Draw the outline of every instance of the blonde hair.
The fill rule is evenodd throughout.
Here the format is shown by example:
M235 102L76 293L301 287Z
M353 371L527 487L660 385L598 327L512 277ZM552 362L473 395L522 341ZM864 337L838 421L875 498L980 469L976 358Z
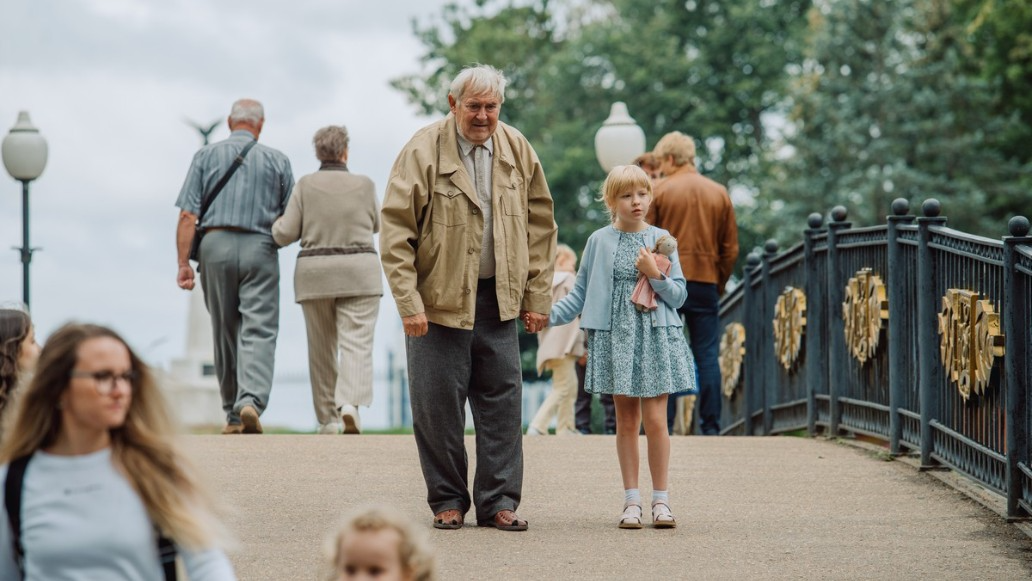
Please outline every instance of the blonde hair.
M362 507L349 514L331 537L327 540L326 553L330 567L329 579L336 579L343 556L341 550L342 544L348 537L357 533L393 530L399 534L398 554L402 569L412 581L436 581L434 554L424 531L415 527L405 516L393 509L383 506Z
M633 162L633 164L644 169L646 168L659 169L659 160L653 152L645 152L637 157Z
M659 159L664 159L668 156L673 156L673 164L679 167L688 164L695 168L696 147L692 137L677 131L665 134L659 141L654 148L652 153Z
M96 325L68 323L49 337L42 350L34 377L18 394L6 420L0 452L0 463L7 463L53 445L62 430L62 415L57 405L68 386L72 370L78 362L80 347L85 341L96 338L111 338L121 343L128 351L135 377L132 381L132 399L123 425L110 430L112 458L141 499L151 520L167 535L182 547L194 550L213 548L220 540L228 540L220 523L214 517L213 504L201 488L187 460L172 441L175 431L165 400L149 368L114 330Z
M609 211L611 221L615 221L616 215L615 209L617 196L625 192L641 187L646 189L650 197L653 195L652 182L648 174L641 168L636 165L621 165L613 168L608 175L601 188L601 196L599 200L603 202Z
M555 253L556 261L557 266L561 258L565 258L570 261L571 264L575 269L577 258L576 252L568 245L563 243L557 243Z

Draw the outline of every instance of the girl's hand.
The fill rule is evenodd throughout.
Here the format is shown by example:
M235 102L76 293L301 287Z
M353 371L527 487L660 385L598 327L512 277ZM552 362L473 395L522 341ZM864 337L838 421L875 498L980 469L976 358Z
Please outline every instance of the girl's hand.
M644 248L639 248L639 254L635 262L635 266L642 274L651 279L658 279L662 277L662 274L656 263L652 253Z

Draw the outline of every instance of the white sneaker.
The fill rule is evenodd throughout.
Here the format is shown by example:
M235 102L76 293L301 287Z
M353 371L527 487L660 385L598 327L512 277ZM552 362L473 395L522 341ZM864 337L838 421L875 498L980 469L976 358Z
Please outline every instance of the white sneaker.
M359 434L361 431L359 411L357 407L352 405L345 405L340 409L343 426L343 434Z
M335 435L341 433L341 425L337 423L332 422L330 423L320 425L317 431L318 434L323 435L330 434Z

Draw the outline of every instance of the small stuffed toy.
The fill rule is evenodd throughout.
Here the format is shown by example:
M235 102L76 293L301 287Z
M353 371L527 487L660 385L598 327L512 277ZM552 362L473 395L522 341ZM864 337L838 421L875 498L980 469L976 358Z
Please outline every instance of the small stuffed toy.
M645 275L640 273L637 283L632 293L631 300L639 312L651 311L658 308L655 292ZM655 248L651 251L658 267L663 274L669 275L672 263L672 258L677 248L677 240L672 236L664 234L657 239Z

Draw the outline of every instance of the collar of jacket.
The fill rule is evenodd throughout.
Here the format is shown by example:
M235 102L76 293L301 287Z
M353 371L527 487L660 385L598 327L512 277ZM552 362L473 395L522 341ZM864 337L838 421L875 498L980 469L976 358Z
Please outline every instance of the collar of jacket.
M438 140L438 174L448 176L453 185L461 191L478 207L480 206L479 198L459 154L458 134L454 114L450 113L439 127ZM492 136L493 148L494 172L503 171L508 175L515 170L514 155L507 137L510 127L499 121L496 131Z
M346 163L336 162L322 162L319 169L321 171L327 170L338 171L348 171Z

